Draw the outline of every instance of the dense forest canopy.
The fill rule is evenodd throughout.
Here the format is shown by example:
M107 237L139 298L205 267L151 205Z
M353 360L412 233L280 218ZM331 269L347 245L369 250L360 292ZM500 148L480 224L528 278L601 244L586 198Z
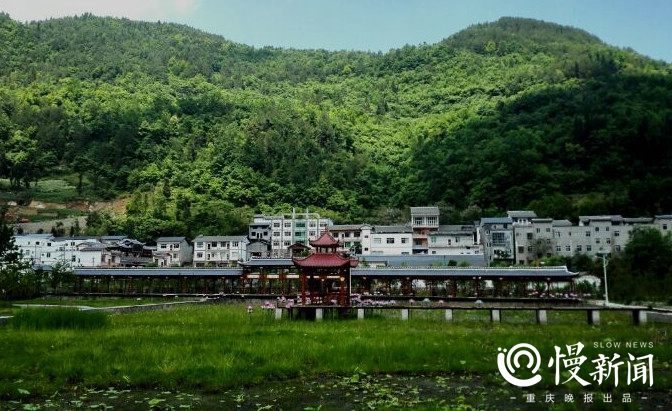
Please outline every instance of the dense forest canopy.
M434 45L407 46L384 53L253 48L177 24L139 22L88 15L22 24L0 14L0 174L17 191L48 176L73 180L83 198L131 197L125 217L109 220L100 214L90 221L102 231L123 231L143 237L165 234L223 234L243 232L250 215L310 207L341 222L391 223L398 211L413 205L440 205L444 222L468 222L484 213L495 215L509 209L531 208L541 216L572 219L581 214L618 213L631 216L672 212L672 66L607 44L581 30L528 19L510 18L470 27Z

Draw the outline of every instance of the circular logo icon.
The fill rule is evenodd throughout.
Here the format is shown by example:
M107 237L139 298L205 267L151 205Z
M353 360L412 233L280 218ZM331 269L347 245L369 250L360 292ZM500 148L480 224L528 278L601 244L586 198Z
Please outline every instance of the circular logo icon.
M519 387L529 387L541 381L542 376L536 375L528 379L520 379L513 376L516 371L521 368L520 361L520 357L526 357L528 361L526 367L535 375L541 364L541 359L540 354L534 346L526 343L520 343L508 350L506 349L498 348L499 353L497 357L497 362L500 373L508 382Z

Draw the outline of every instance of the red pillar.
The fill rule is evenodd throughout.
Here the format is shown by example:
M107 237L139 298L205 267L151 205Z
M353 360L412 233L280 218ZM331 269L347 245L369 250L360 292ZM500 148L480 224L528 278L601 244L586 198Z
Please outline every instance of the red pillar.
M301 291L302 305L305 305L306 303L306 294L307 278L306 274L301 273Z

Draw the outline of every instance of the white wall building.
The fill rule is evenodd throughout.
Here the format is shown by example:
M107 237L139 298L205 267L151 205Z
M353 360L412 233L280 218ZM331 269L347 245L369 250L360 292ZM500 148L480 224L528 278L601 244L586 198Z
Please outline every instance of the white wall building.
M14 236L15 244L23 256L24 260L28 261L33 265L54 265L59 263L71 268L78 267L109 267L118 265L120 256L108 249L109 245L99 242L96 238L86 237L55 237L50 234L27 234Z
M192 247L186 239L185 237L161 237L157 239L157 249L153 253L153 260L159 267L182 266L192 263L193 256Z
M408 255L413 253L413 232L410 226L372 226L364 225L361 230L361 244L362 250L361 255Z
M466 225L443 225L436 231L428 232L428 255L467 255L482 254L482 250L476 239L476 230L474 226Z
M215 267L226 266L247 260L246 248L247 242L247 237L243 236L207 236L199 235L193 241L193 263L194 267L205 267L210 266Z
M307 212L303 213L292 212L293 213L276 216L255 215L252 223L250 223L248 237L252 240L265 240L270 242L271 246L271 257L276 258L289 257L289 253L288 248L295 244L302 244L307 246L311 240L315 240L331 227L334 222L330 219L321 217L319 214Z

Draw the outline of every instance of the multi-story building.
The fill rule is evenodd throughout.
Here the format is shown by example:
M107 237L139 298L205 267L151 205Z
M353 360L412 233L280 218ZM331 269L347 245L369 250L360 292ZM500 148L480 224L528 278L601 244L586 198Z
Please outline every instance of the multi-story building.
M580 216L578 225L573 225L569 220L555 220L548 218L536 218L532 212L516 211L507 213L512 222L511 228L513 232L515 256L514 261L518 264L530 264L540 259L554 255L565 257L570 257L576 254L585 254L591 256L595 256L621 251L630 239L634 230L638 227L653 227L663 231L672 229L672 216L657 216L653 218L625 218L619 215L593 216ZM506 225L504 219L482 219L493 224L488 225L490 232L490 238L482 242L486 248L485 253L487 263L498 260L497 256L506 251L497 251L493 244L502 243L492 239L494 227L505 230ZM499 233L497 238L506 238L507 233Z
M656 215L653 220L653 225L659 230L660 230L663 235L666 235L672 232L672 215Z
M26 234L14 236L15 244L25 260L36 266L61 264L67 267L108 267L120 265L120 256L113 251L110 245L102 243L95 238L87 237L56 237L50 234Z
M372 227L365 225L334 225L329 228L329 231L336 240L338 240L342 248L338 251L340 251L352 254L362 254L363 251L362 246L362 233L363 227Z
M483 245L485 262L489 265L498 261L502 262L511 263L514 261L515 257L513 225L513 219L510 217L496 217L492 218L481 218L478 230L478 241Z
M514 225L519 226L524 226L532 224L532 220L537 218L537 214L533 211L525 210L515 210L513 211L507 211L507 215L512 221Z
M429 250L429 245L428 241L429 237L429 233L439 230L439 222L440 212L438 207L432 206L428 207L410 207L411 219L411 223L413 238L413 246L412 248L413 254L428 254Z
M407 226L370 226L366 225L362 226L361 239L362 255L409 255L413 253L413 230Z
M180 266L184 266L192 263L193 255L192 248L191 246L185 237L161 237L157 239L157 247L153 254L154 263L161 267Z
M515 261L519 264L526 264L549 256L553 254L556 242L554 237L553 228L553 220L549 218L538 218L534 217L522 223L514 223L513 227L515 235Z
M277 216L255 215L253 221L249 226L249 230L248 234L250 241L259 240L269 241L270 245L270 257L275 258L285 258L290 256L289 247L296 244L308 245L310 240L316 240L319 236L330 228L333 224L331 219L321 217L319 214L306 212L302 213L293 212L290 214L286 214Z
M441 225L437 231L432 231L428 233L428 254L433 255L458 255L481 254L481 248L477 241L476 228L472 225Z
M246 252L247 236L207 236L199 235L193 241L193 265L196 267L204 267L211 266L215 267L228 266L247 260Z

